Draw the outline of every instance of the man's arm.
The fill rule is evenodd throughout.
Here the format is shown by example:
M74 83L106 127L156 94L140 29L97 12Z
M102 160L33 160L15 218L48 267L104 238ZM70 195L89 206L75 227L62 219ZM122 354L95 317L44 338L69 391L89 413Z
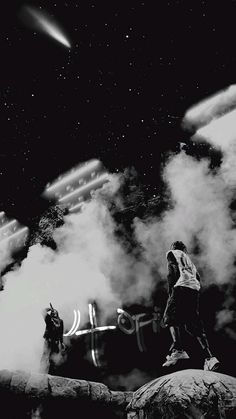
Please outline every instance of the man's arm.
M168 282L168 288L169 295L171 294L172 290L180 275L178 264L173 253L174 252L169 251L167 255L167 266L168 272L167 276Z

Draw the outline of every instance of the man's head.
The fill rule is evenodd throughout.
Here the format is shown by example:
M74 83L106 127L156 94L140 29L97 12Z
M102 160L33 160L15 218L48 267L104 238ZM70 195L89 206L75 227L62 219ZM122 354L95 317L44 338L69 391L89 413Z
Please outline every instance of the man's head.
M170 249L173 250L180 250L186 253L187 253L187 249L185 245L182 241L176 241L172 243Z
M52 310L51 311L51 317L57 318L58 317L59 317L58 311L54 309Z

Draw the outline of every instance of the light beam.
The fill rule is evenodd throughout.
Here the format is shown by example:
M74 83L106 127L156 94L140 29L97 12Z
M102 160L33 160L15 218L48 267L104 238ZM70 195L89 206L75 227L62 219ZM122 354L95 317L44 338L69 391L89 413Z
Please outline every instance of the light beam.
M79 204L73 205L73 206L69 208L69 212L71 212L78 209L83 206L84 202L80 203L77 203Z
M10 222L3 225L0 229L0 236L2 232L3 234L7 229L8 228L15 225L17 222L16 220L12 220L14 221L10 221Z
M4 243L14 238L16 238L24 233L27 233L28 235L28 227L25 227L21 229L11 235L7 237L2 240L0 240L0 246Z
M85 175L91 171L98 168L99 165L101 164L99 160L93 160L87 164L82 167L78 168L78 169L73 171L73 173L66 175L60 180L55 182L46 189L46 193L50 193L60 188L61 186L66 185L75 180L76 180Z
M106 182L104 181L108 180L108 173L105 173L100 176L92 181L89 182L81 187L78 188L74 191L66 195L59 199L59 202L63 202L75 196L100 183L101 182Z

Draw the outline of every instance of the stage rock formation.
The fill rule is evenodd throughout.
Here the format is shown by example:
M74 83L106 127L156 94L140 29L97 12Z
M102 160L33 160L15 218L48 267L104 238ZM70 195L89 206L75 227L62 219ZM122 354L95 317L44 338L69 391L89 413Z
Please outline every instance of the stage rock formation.
M45 399L43 398L71 399L71 400L79 398L86 401L97 402L126 406L131 399L133 392L110 391L106 385L100 383L87 381L43 374L32 374L18 371L0 370L0 391L4 390L18 395L23 394L30 398Z
M31 417L50 418L58 418L59 412L61 417L69 418L78 417L78 412L82 409L86 410L88 414L94 414L92 408L99 415L107 418L126 417L125 409L132 396L132 392L113 391L109 390L107 386L101 383L87 381L43 374L32 374L20 371L0 370L0 397L9 416L5 416L5 418L27 418ZM44 412L38 416L36 414L38 410L37 406ZM36 412L32 416L32 411Z
M146 384L136 391L132 399L127 408L128 414L127 419L172 419L236 419L236 378L219 373L200 370L183 370L156 379Z

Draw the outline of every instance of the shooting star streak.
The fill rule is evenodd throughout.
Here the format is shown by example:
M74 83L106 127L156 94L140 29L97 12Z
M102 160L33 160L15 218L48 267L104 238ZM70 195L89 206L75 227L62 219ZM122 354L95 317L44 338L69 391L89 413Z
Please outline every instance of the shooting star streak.
M61 28L52 20L53 19L46 14L31 7L28 6L24 8L24 13L26 17L26 18L31 20L31 24L43 32L47 34L68 48L72 48L68 40L62 32Z
M56 189L57 189L64 185L69 183L74 180L77 179L91 171L97 168L101 164L99 160L94 160L92 161L80 168L79 168L72 173L63 177L64 178L58 181L57 181L51 185L46 189L46 193L50 193Z
M79 193L83 192L88 189L100 183L100 182L108 180L108 173L106 173L91 181L87 183L88 184L81 186L83 187L78 188L74 191L66 195L59 199L59 202L62 202L67 200L74 196L78 195Z

